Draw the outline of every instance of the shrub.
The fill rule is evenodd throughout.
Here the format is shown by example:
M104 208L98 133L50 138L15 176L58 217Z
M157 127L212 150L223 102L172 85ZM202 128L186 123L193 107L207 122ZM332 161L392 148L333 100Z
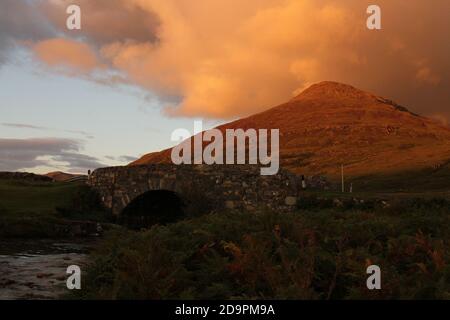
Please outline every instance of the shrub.
M0 216L6 216L8 214L8 210L3 206L0 204Z
M110 233L96 253L84 284L82 298L127 299L394 299L410 299L419 298L450 299L450 218L448 209L430 213L421 206L411 204L411 208L396 215L389 210L347 211L332 209L317 211L313 214L303 211L293 214L231 212L219 214L212 214L163 226L155 226L146 232L136 232L121 230ZM366 287L366 267L372 263L382 267L382 291L369 291Z
M333 199L329 198L322 198L318 197L315 195L307 195L309 196L300 197L297 203L297 208L301 210L319 210L331 208L334 206L333 201Z
M76 219L90 219L103 221L107 221L113 219L103 206L99 194L87 185L83 185L78 188L75 194L70 201L68 205L61 207L56 207L56 210L59 215L65 218Z

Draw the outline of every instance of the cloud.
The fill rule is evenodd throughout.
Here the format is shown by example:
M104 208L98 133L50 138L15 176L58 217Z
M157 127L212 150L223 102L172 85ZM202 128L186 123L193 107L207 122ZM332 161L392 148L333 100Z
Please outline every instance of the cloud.
M68 65L85 73L105 67L121 75L118 82L125 81L157 94L165 103L165 113L177 116L201 116L215 118L231 118L248 115L286 101L311 83L327 80L344 82L393 99L419 113L450 115L449 104L450 75L448 30L450 30L450 2L446 0L435 0L432 5L425 1L378 0L383 16L382 31L369 31L366 27L366 3L356 0L339 1L321 0L121 0L78 1L82 9L83 29L79 32L71 33L64 29L65 14L61 14L70 0L45 1L40 7L41 12L59 33L78 54L74 56L61 49L64 40L51 37L35 42L36 56L50 66ZM110 83L107 76L105 82Z
M63 130L66 132L70 133L79 134L85 136L85 138L90 139L94 139L95 137L91 134L85 131L81 130Z
M78 171L85 172L90 169L95 169L101 167L105 167L105 165L99 162L100 161L96 158L88 155L76 153L65 152L54 156L54 160L61 162L68 162L71 171Z
M84 137L89 139L93 139L94 137L93 135L85 131L81 130L70 130L66 129L62 130L48 127L32 125L31 124L15 123L1 123L2 126L6 127L22 129L28 129L44 131L58 131L77 134L83 135Z
M138 157L132 156L123 155L121 156L106 156L104 157L110 160L126 163L129 163L134 161L138 159Z
M39 4L41 11L53 25L56 28L67 35L75 35L83 37L92 44L102 46L100 45L116 42L124 42L128 41L143 42L157 42L157 31L160 22L157 15L142 8L136 1L122 0L77 0L76 4L82 8L82 31L68 31L66 28L66 8L75 2L71 0L55 0L53 1L44 1Z
M82 145L79 141L70 139L52 138L13 139L6 139L0 138L0 171L15 171L27 168L35 168L41 166L54 167L56 162L61 166L72 171L84 172L89 169L93 169L105 166L96 159L96 158L86 155L80 153Z
M45 40L33 45L32 50L39 59L47 65L51 67L61 67L79 71L83 73L91 72L98 68L102 67L95 53L85 43L61 38L55 38L53 39Z
M35 7L35 3L25 0L1 0L0 21L0 65L13 58L12 51L21 41L38 41L53 35L55 31L42 15L40 11Z
M440 77L435 74L434 73L429 67L422 67L417 71L416 75L416 79L427 84L436 85L438 85L440 81Z
M24 128L28 129L41 130L49 130L49 128L45 127L37 126L28 124L14 123L2 123L2 126L14 128L18 128L22 129Z

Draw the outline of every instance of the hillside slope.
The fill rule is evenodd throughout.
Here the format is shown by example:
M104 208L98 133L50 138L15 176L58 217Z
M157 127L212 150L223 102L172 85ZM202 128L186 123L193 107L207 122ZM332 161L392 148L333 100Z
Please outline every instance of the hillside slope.
M86 176L78 174L71 174L63 172L58 171L54 172L51 172L44 175L50 178L54 181L61 182L66 182L74 180L81 180L84 178L86 178Z
M331 176L338 176L341 163L345 165L347 174L356 176L447 166L450 159L450 129L430 119L412 113L394 102L355 88L349 85L333 82L321 82L310 87L288 102L258 114L220 126L219 130L243 128L280 129L280 153L282 166L300 174L325 174ZM130 165L169 162L171 149L150 153Z

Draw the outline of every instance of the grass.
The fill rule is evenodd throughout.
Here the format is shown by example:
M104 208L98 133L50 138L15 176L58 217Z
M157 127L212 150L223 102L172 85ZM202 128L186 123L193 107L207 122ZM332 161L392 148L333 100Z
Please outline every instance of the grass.
M0 180L0 196L1 216L7 215L16 217L33 216L53 216L57 213L56 208L69 205L74 196L79 189L81 185L76 183L42 182L32 182L13 180Z
M69 236L71 221L108 221L107 214L99 204L97 196L83 183L45 182L36 182L21 180L12 180L0 179L0 238L5 237L45 238L64 237Z
M397 172L399 173L370 175L350 178L346 182L347 190L351 181L355 191L384 193L389 192L393 192L400 193L404 192L409 193L428 193L445 192L450 193L450 166L447 165L437 169L429 168L420 170Z

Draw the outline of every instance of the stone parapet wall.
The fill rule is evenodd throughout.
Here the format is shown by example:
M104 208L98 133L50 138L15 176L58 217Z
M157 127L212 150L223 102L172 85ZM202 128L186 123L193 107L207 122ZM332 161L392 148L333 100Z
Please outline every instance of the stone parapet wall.
M119 215L126 206L134 199L145 192L153 190L166 190L175 192L183 199L195 193L206 201L210 202L214 209L242 209L251 211L261 208L267 208L285 212L293 210L296 204L299 187L299 181L297 177L288 171L280 170L278 174L273 176L260 176L260 166L244 165L187 165L155 164L151 165L103 168L93 172L89 178L88 183L99 192L106 207L112 210L113 214Z

